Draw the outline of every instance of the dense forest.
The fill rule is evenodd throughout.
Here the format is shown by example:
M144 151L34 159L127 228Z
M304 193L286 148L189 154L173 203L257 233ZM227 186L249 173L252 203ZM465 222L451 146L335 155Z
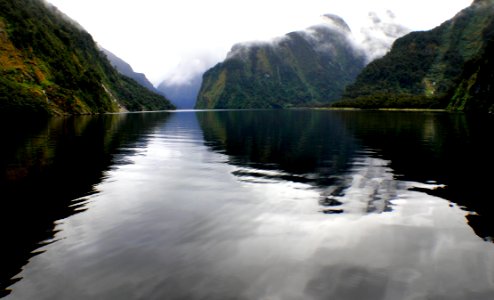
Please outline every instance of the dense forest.
M77 114L129 111L168 109L174 108L166 98L149 91L131 79L120 74L111 66L106 57L98 48L90 35L76 23L50 5L41 0L0 0L0 113Z
M334 105L338 107L381 108L441 108L465 111L492 111L494 105L492 84L494 76L492 65L494 28L494 0L478 0L450 20L430 31L411 33L397 40L387 55L369 64L357 78L356 82L348 87L344 94L344 100Z

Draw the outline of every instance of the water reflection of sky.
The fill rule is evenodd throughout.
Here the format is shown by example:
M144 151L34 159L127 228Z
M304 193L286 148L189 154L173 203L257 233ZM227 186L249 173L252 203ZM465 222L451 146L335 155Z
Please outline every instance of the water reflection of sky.
M349 202L359 202L351 207L360 211L366 208L364 199L370 199L375 196L368 194L376 192L383 199L389 199L393 206L392 212L349 216L344 215L332 216L337 224L327 230L339 232L326 241L332 246L318 250L318 256L337 258L337 262L321 269L321 273L312 283L318 299L324 299L324 295L344 293L341 299L355 299L364 298L368 289L380 292L369 299L488 299L489 295L493 296L493 247L474 235L471 228L466 225L464 211L442 199L406 189L420 184L389 179L389 170L383 170L384 164L372 159L366 167L360 166L355 180L349 190ZM341 284L327 286L323 285L325 275ZM348 280L356 280L353 285L332 272L334 267L340 275L349 275ZM367 175L359 179L364 169ZM378 176L368 176L369 172Z
M96 186L98 193L87 198L86 211L57 222L56 242L43 247L44 253L33 258L20 275L23 279L13 286L13 292L7 299L382 299L491 299L494 294L494 248L473 233L465 219L466 212L451 202L425 193L426 189L434 189L438 185L399 180L389 162L368 151L359 151L349 159L347 171L336 174L332 185L322 186L311 181L297 180L297 176L308 178L318 175L291 173L271 166L267 169L255 168L248 164L231 164L232 158L205 145L194 115L177 113L168 122L148 135L147 147L138 149L126 159L130 164L116 166L105 173L105 179ZM339 202L334 208L343 210L342 214L325 214L321 199L332 197Z

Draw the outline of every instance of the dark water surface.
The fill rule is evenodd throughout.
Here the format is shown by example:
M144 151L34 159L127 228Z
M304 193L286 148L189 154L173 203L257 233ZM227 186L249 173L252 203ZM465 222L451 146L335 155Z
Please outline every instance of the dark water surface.
M0 150L0 210L1 218L0 295L8 299L74 300L85 299L353 299L419 300L432 299L494 299L494 203L493 190L494 150L491 135L494 130L494 118L443 113L403 112L297 111L236 111L123 114L26 122L2 121L3 144Z

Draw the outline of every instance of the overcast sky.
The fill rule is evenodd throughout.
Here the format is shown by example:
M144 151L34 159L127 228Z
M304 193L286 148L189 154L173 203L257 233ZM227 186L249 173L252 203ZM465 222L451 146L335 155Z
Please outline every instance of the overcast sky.
M180 0L176 1L164 0L47 0L84 27L99 44L131 64L135 71L144 73L155 85L164 80L181 82L221 61L233 44L244 41L265 40L296 30L300 30L320 22L320 16L327 13L337 14L346 20L355 35L359 35L360 31L369 21L369 12L374 12L383 18L389 17L388 10L393 12L394 20L412 30L426 30L434 27L453 16L459 11L470 4L473 0L416 0L412 1L394 0L222 0Z

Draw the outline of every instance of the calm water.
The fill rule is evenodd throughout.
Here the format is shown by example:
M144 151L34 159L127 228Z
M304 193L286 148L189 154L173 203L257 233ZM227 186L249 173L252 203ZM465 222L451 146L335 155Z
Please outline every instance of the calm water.
M0 290L5 299L147 299L388 299L494 299L494 202L493 192L494 149L490 135L494 130L494 119L443 113L314 111L221 111L132 114L56 119L45 122L2 121L3 144L0 150L0 201L2 248L0 259Z

